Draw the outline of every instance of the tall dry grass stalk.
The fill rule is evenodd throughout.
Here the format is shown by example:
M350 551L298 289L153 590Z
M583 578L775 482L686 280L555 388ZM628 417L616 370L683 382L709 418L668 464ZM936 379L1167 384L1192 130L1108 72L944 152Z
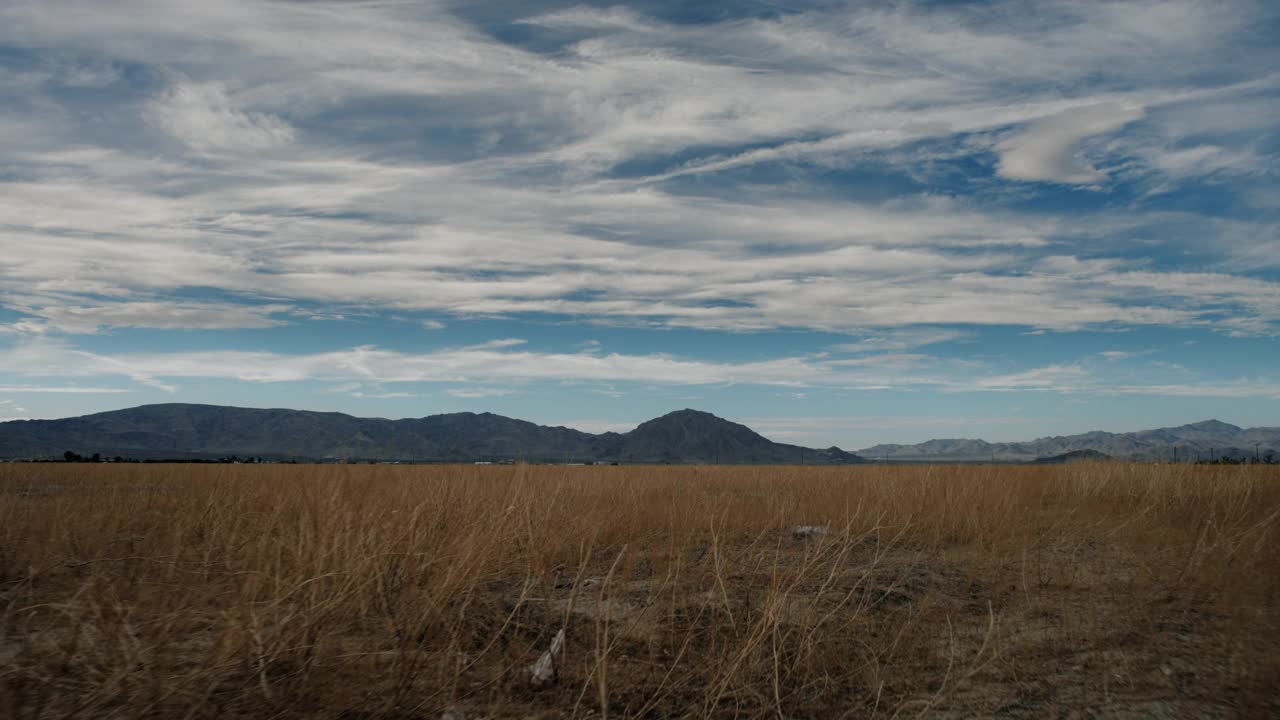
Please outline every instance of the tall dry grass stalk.
M642 467L0 465L0 713L15 717L439 717L447 709L457 717L685 717L1050 716L1087 708L1112 715L1274 716L1280 713L1280 615L1277 611L1280 477L1273 468L1103 464L1050 467L937 466L840 468ZM528 669L562 628L567 633L553 682L534 687ZM793 538L795 525L826 525L827 534Z

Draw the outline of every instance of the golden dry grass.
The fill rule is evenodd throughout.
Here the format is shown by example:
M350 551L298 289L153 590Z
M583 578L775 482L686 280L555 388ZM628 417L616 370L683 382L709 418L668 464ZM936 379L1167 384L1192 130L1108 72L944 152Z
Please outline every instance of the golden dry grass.
M925 466L887 468L58 465L0 465L0 715L20 717L455 717L1065 717L1088 712L1114 717L1263 717L1280 715L1280 597L1280 477L1275 468L1106 464L1049 467ZM527 671L561 627L568 634L555 683L533 688ZM827 535L797 540L794 525L829 525Z

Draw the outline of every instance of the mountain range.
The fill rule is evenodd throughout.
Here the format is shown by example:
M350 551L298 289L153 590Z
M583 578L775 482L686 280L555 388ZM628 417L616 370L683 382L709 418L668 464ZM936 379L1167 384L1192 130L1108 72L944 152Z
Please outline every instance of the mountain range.
M978 439L936 439L913 445L883 444L859 450L858 454L869 459L908 462L941 462L984 461L1023 462L1059 457L1088 450L1115 458L1143 460L1172 459L1176 448L1179 460L1210 459L1214 457L1253 457L1255 453L1280 452L1280 427L1263 427L1247 429L1216 420L1208 420L1180 426L1125 433L1094 431L1076 435L1046 437L1024 442L991 443Z
M185 404L157 404L57 420L18 420L0 423L0 458L57 457L68 451L87 456L96 453L109 457L193 459L231 456L313 460L329 459L474 462L487 461L766 464L854 464L872 461L909 462L1053 462L1106 457L1145 460L1177 458L1248 457L1280 452L1280 427L1246 429L1215 420L1131 433L1092 432L1020 442L991 443L980 439L936 439L913 445L881 444L851 453L836 447L817 449L773 442L747 427L698 410L679 410L645 422L629 432L595 434L564 427L543 426L490 413L453 413L406 419L360 418L340 413Z
M19 420L0 423L0 458L59 457L65 452L136 458L207 458L228 456L318 460L329 459L474 462L485 461L768 464L856 464L865 460L835 447L822 450L772 442L747 427L701 411L683 409L643 423L630 432L593 434L564 427L549 427L488 413L455 413L400 420L355 417L346 414L278 409L258 409L188 404L156 404L59 420Z

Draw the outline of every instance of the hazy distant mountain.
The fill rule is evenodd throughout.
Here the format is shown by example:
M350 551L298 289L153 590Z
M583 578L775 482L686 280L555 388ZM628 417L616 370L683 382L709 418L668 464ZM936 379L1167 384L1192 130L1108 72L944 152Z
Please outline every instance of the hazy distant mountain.
M1074 462L1087 461L1097 461L1110 459L1110 456L1095 450L1086 449L1084 450L1077 450L1053 456L1038 458L1030 462L1033 464L1044 465L1053 464L1066 464Z
M1031 461L1085 451L1092 451L1116 458L1139 459L1171 459L1176 446L1179 459L1253 456L1255 451L1264 455L1268 452L1280 453L1280 427L1243 429L1214 419L1181 426L1127 433L1091 432L1078 435L1046 437L1026 442L994 443L973 439L953 439L933 440L913 445L883 444L857 451L859 455L872 460L885 459L903 461Z
M455 413L400 420L355 417L343 414L277 409L270 410L187 404L160 404L58 420L11 421L0 424L0 457L59 456L67 450L83 455L99 453L106 457L163 458L246 456L311 459L336 458L435 461L517 460L566 462L611 461L654 463L719 462L729 464L850 464L865 461L838 448L818 450L774 443L744 426L696 410L681 410L644 423L631 432L594 434L562 427L549 427L488 413Z

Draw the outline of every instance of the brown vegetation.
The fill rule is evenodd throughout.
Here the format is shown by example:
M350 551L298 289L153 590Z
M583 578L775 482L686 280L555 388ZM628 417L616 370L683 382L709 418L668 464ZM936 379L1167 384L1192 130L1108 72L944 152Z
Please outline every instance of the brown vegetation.
M15 717L442 717L668 717L1069 716L1092 710L1115 718L1280 716L1280 596L1275 547L1280 538L1280 473L1269 467L1201 467L1102 463L1052 467L924 466L894 468L0 465L0 714ZM554 681L535 688L528 670L562 627L567 632ZM826 526L830 531L797 538L796 525Z

